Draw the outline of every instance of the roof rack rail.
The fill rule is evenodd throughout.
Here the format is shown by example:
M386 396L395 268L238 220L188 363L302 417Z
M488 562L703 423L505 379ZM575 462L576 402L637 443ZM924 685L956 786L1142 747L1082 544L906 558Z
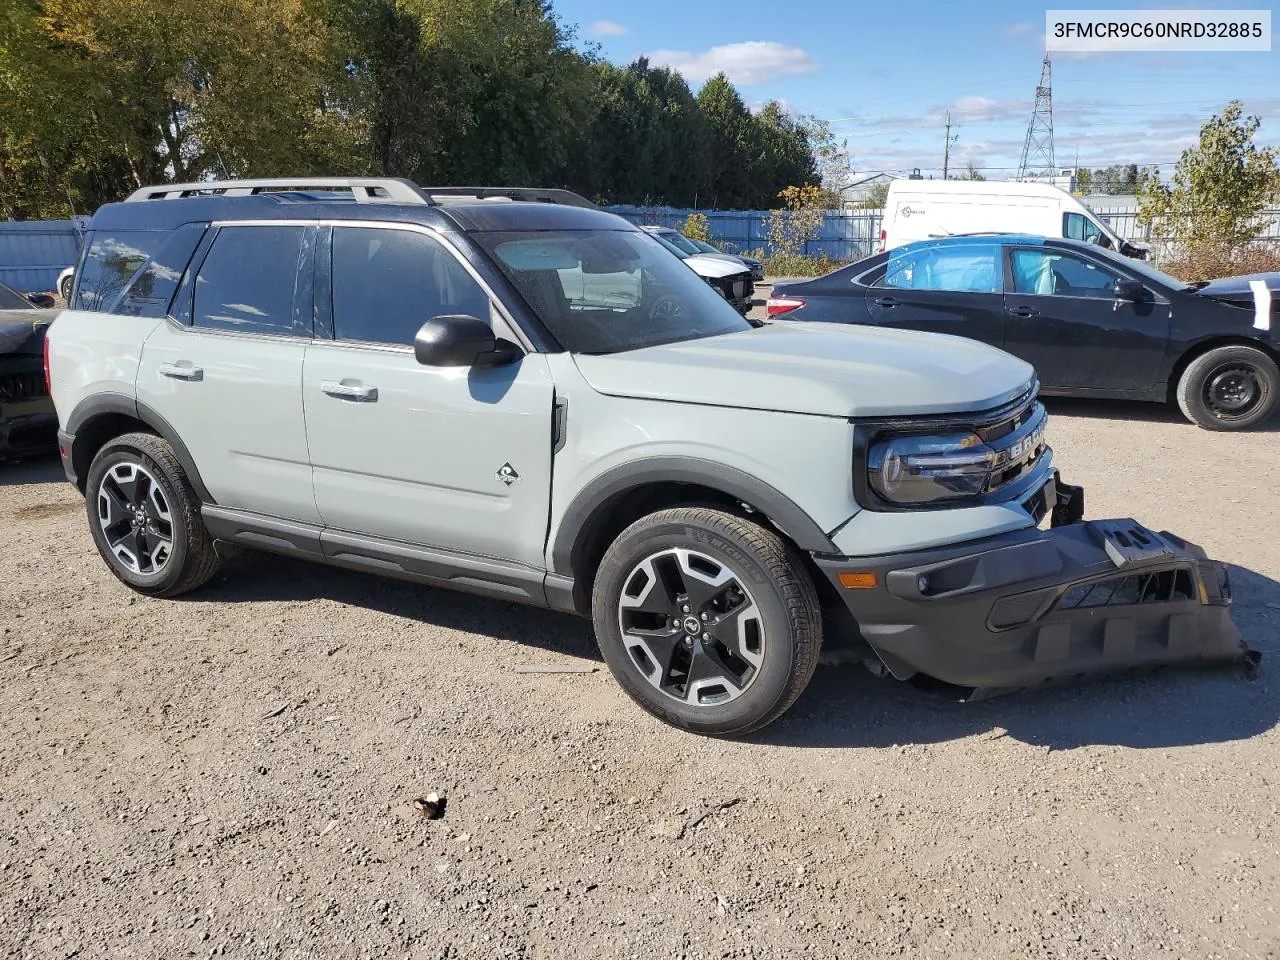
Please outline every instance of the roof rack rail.
M429 204L433 203L412 180L398 178L351 177L289 177L214 181L168 184L140 188L126 198L125 202L207 196L240 197L287 191L322 191L349 190L356 201L363 203L392 203Z
M472 187L452 186L446 187L424 186L418 188L425 195L433 199L440 198L494 200L504 199L514 201L550 203L583 207L591 209L599 209L598 205L578 194L567 189L553 188L509 187Z

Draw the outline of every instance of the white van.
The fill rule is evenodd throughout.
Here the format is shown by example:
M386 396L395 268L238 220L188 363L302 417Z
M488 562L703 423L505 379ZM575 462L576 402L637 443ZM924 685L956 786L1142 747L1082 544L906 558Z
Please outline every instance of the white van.
M1083 240L1137 259L1146 259L1149 250L1119 238L1102 219L1071 194L1051 184L1031 182L894 179L889 185L880 235L880 252L916 241L963 234L988 233L1016 233Z

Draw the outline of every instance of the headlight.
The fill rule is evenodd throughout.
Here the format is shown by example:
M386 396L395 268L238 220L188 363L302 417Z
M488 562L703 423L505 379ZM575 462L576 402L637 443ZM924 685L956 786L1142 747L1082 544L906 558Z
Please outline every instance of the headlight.
M974 434L963 432L954 434L890 437L872 445L868 454L868 482L882 498L895 503L909 505L973 497L986 491L1000 455Z

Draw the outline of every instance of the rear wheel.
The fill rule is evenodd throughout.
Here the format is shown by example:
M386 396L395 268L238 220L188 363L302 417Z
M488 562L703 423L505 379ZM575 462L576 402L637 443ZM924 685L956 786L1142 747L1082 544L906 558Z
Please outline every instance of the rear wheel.
M643 708L668 723L698 733L723 736L743 735L766 726L788 709L812 678L821 642L821 616L815 588L798 555L778 535L753 522L712 508L677 508L654 513L629 526L608 549L598 570L593 593L593 619L601 650L615 678Z
M1190 363L1182 375L1177 388L1177 401L1184 416L1201 427L1212 430L1236 430L1249 428L1267 419L1275 410L1280 394L1280 373L1274 360L1260 350L1246 346L1230 345L1210 350Z
M219 562L212 540L199 515L199 501L170 445L160 438L149 434L135 433L122 436L106 444L96 455L86 477L86 506L93 541L114 575L138 592L157 597L175 596L201 586L215 574Z
M71 295L74 276L69 276L62 281L60 288L60 293L65 305L70 306Z

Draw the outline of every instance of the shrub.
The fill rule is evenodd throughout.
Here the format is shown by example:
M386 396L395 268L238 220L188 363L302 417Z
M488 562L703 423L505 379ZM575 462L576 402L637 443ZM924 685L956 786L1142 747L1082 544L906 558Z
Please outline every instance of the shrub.
M1161 262L1160 269L1178 279L1188 283L1229 276L1280 271L1280 245L1252 242L1233 248L1224 245L1200 244L1188 247L1184 251Z
M680 232L685 236L691 239L710 243L711 239L708 218L702 213L691 213L687 218Z

